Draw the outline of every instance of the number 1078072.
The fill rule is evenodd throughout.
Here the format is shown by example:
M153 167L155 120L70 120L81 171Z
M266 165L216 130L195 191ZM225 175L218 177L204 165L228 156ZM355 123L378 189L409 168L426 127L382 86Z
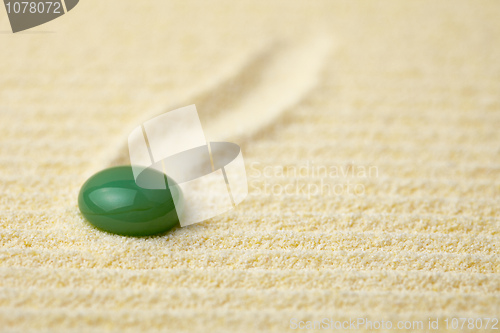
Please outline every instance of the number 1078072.
M7 2L6 6L8 14L14 13L16 14L21 13L26 14L30 13L32 14L41 13L39 14L45 13L62 14L61 2Z

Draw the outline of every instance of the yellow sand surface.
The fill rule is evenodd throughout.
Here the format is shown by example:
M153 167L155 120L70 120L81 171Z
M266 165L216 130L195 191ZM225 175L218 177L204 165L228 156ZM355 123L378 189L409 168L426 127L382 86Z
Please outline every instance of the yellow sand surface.
M83 0L71 12L50 23L12 35L5 10L0 9L0 332L293 332L293 322L367 318L374 321L422 321L427 330L429 320L439 319L439 331L446 331L445 318L500 318L500 1L261 1L179 1ZM127 137L129 131L157 114L195 103L209 140L228 140L242 145L250 194L236 209L207 221L154 237L136 238L113 235L93 228L79 213L77 202L79 188L87 178L103 168L128 162Z

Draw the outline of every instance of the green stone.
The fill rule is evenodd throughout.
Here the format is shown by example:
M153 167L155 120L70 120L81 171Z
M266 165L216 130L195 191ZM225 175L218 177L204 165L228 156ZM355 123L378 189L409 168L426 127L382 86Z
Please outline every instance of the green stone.
M148 189L140 187L136 183L131 166L120 166L103 170L90 177L84 184L79 193L78 202L80 210L84 217L97 228L113 233L131 236L147 236L167 231L179 225L178 213L175 208L174 200L182 199L182 195L176 187L168 187L168 183L173 181L164 174L149 168L141 172L140 179L148 181L165 180L166 189Z

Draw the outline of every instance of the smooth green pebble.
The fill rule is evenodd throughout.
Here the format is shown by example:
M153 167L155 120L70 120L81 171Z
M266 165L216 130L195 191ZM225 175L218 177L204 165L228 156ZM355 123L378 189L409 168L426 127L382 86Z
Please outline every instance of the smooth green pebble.
M131 166L120 166L103 170L90 177L84 184L79 193L78 202L81 213L89 222L98 228L113 233L131 236L145 236L167 231L180 224L173 199L182 198L182 194L176 188L156 189L147 189L140 187L136 184ZM146 169L138 176L154 179L158 179L159 174L166 176L153 169Z

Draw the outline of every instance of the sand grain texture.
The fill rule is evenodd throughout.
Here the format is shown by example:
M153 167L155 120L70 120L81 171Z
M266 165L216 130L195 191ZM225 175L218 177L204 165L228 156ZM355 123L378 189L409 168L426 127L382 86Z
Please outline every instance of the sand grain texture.
M491 317L500 315L500 42L500 4L495 1L352 1L275 1L203 2L189 1L150 2L85 0L66 16L31 31L14 35L1 33L0 63L0 328L7 332L173 332L288 332L291 318L311 320L370 317L374 320L426 320L430 317ZM129 238L104 233L89 226L79 213L76 200L80 186L92 174L108 166L127 162L126 141L130 130L155 115L188 104L196 104L209 140L230 140L242 145L250 188L250 196L233 211L205 222L150 238ZM288 171L305 164L350 169L360 166L376 166L377 176L332 179L342 185L348 181L363 185L363 195L302 192L263 195L266 186L278 189L297 182L321 187L322 176L262 175L270 167L286 166ZM0 30L9 31L6 13L0 13Z

